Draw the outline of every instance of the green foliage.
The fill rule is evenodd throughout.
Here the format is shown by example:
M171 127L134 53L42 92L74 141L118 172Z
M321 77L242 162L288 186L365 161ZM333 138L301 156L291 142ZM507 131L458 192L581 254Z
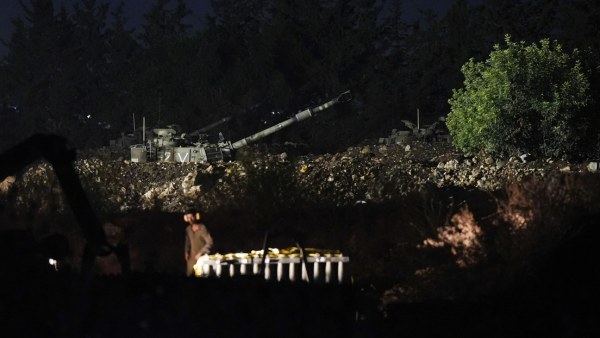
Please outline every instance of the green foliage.
M568 157L575 154L577 144L584 132L586 120L582 115L583 110L589 102L589 83L577 58L577 51L570 54L563 51L560 44L544 39L538 44L528 45L524 42L512 42L507 34L505 39L506 47L496 45L486 61L480 63L471 58L461 69L465 77L464 86L453 91L453 96L449 101L451 108L447 123L456 147L468 153L475 153L482 150L504 155L522 152L554 157Z

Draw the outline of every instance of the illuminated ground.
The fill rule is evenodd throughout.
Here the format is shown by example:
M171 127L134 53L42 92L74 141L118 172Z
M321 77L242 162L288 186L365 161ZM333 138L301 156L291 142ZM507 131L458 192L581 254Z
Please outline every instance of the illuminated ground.
M331 300L344 332L364 333L409 332L433 333L462 332L487 335L489 326L511 336L524 323L532 333L538 330L585 333L577 328L594 329L587 321L595 312L581 309L588 301L595 305L598 299L594 286L597 269L595 243L600 207L600 178L585 172L585 164L549 163L540 160L524 164L509 161L501 165L495 160L465 158L451 152L429 153L422 151L411 152L400 146L351 148L345 153L284 160L279 156L245 160L237 164L195 167L167 164L132 166L123 162L83 161L82 179L103 220L110 220L123 230L136 277L99 277L92 280L96 300L83 312L92 317L100 316L98 323L85 323L92 331L105 332L115 327L142 332L155 324L163 330L201 330L201 323L228 323L223 308L209 314L195 309L182 285L197 285L183 278L183 223L180 210L191 196L207 207L203 219L216 240L214 252L235 252L259 249L268 230L271 247L289 247L298 239L304 246L338 249L351 258L348 271L355 282L347 289L336 289ZM37 240L57 231L69 240L68 262L77 270L83 245L82 237L47 169L30 167L3 196L2 229L30 229ZM244 325L251 325L276 306L311 311L320 303L319 289L290 289L275 291L254 281L247 288L204 281L204 286L190 286L195 296L216 288L236 296L226 300L211 298L209 309L235 303L251 289L264 297L246 299L247 304L235 309L245 313L254 305L260 307L256 315L250 315ZM42 278L16 262L12 270L22 293L9 294L16 303L19 296L31 300L20 308L26 312L45 296L42 290L50 290L42 307L31 315L41 321L48 309L71 312L73 303L62 303L77 288L72 276ZM118 315L95 313L113 309L142 316L156 316L146 324L122 324ZM210 318L187 326L160 309L178 307L184 297L182 316ZM150 191L156 192L153 205L120 210L109 206L130 203ZM35 246L4 247L6 257L25 257L36 252ZM191 186L199 186L195 194L186 195L182 186L188 173L182 168L198 169ZM282 327L296 327L313 317L301 316L285 322ZM114 271L106 260L96 267L98 273ZM130 185L149 188L131 190L118 178L127 177ZM542 319L523 322L541 311L549 311ZM63 329L53 316L48 325L57 330ZM278 304L277 291L292 297ZM476 187L483 177L491 184ZM131 286L144 284L150 292ZM270 299L264 307L259 299ZM149 306L154 310L135 310ZM481 172L473 179L474 169Z

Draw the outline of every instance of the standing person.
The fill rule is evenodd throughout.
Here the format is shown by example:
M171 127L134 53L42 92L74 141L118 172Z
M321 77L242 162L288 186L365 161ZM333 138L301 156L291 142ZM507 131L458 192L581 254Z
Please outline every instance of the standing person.
M184 221L189 224L186 228L186 232L185 247L184 251L187 264L186 273L187 276L191 276L194 272L193 267L201 256L208 254L213 244L213 240L205 225L199 222L200 220L200 212L196 210L189 210L184 215Z

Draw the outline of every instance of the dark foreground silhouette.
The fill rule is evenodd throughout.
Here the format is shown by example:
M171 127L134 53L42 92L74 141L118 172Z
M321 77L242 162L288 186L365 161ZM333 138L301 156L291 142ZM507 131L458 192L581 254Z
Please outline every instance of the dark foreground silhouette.
M266 337L275 336L298 337L364 337L431 336L462 337L469 336L508 337L525 335L571 337L600 335L597 319L600 313L599 270L596 249L599 229L595 221L587 221L554 252L536 275L510 290L478 302L453 301L401 304L388 307L386 318L377 314L375 302L367 297L360 286L350 284L336 285L267 282L257 277L214 279L192 278L176 275L135 272L119 276L101 276L58 270L48 264L47 253L61 246L34 242L22 232L5 232L0 235L3 260L0 317L2 321L2 336L71 337Z
M87 281L78 279L81 275L39 272L24 278L17 278L3 288L2 295L4 301L0 315L5 322L2 331L4 336L139 337L195 337L320 336L351 336L352 322L354 318L352 289L347 286L338 286L268 283L263 280L250 278L230 280L188 278L181 276L135 273L126 276L96 277Z

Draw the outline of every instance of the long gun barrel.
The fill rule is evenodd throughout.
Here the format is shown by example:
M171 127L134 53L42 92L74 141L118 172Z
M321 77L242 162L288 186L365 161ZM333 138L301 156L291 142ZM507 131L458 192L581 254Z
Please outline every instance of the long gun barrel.
M352 98L350 91L347 91L342 93L335 98L325 103L313 108L309 108L298 113L294 116L284 121L252 135L232 143L230 147L232 149L238 149L276 132L291 125L311 117L315 114L332 106L338 103L350 101Z
M218 126L231 120L231 118L230 116L221 119L209 125L195 131L188 133L187 136L197 136L213 128Z

